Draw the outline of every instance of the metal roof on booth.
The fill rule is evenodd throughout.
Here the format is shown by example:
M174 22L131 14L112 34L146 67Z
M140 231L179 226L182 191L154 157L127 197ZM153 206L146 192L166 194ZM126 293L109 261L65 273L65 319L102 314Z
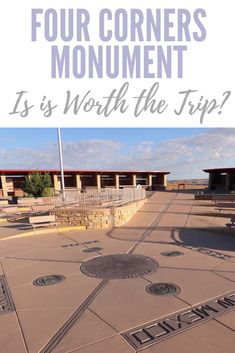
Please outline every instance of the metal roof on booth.
M213 168L209 169L203 169L204 172L209 173L226 173L230 172L235 173L235 168Z
M65 169L64 172L67 173L134 173L138 174L143 173L155 174L159 173L164 174L170 174L170 171L142 170L97 170L69 169ZM9 174L7 173L16 174L20 174L37 172L60 173L60 169L16 169L18 170L10 169L0 169L0 174Z

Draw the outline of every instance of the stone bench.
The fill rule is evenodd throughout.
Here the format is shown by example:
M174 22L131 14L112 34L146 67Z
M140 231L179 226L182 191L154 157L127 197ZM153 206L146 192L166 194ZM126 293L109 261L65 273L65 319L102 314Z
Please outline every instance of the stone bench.
M235 203L230 203L232 202L228 203L230 202L225 203L217 202L216 205L218 210L221 211L223 210L221 209L234 209L235 207Z
M9 205L8 200L0 200L0 207L5 207Z
M28 206L32 205L43 204L43 199L41 198L22 198L17 200L17 204L21 206Z
M33 228L42 227L51 226L55 226L57 225L55 217L55 215L43 215L41 216L37 216L29 217L29 220L30 226L31 224Z
M3 214L7 215L12 214L19 214L19 208L16 206L10 206L6 207L0 208L0 212Z
M213 199L215 202L216 203L218 202L229 201L233 203L235 202L235 194L215 194L217 195L213 195Z

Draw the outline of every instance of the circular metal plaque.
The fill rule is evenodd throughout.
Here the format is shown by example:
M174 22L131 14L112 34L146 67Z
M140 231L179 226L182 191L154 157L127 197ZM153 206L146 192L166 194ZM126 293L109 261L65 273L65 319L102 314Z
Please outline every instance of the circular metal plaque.
M122 279L136 277L147 274L151 273L157 270L158 266L158 262L154 259L146 256L134 254L126 255L128 254L114 254L110 255L106 255L93 258L85 262L80 266L81 272L90 277L103 278L109 277L111 279Z
M64 280L66 278L62 275L47 275L49 276L44 276L36 279L33 281L33 285L38 286L46 286L55 284Z
M181 289L176 285L172 283L154 283L147 286L146 287L146 291L150 294L155 295L159 295L163 296L168 295L175 295L180 293Z
M161 255L169 257L181 256L185 254L184 253L179 251L165 251L161 253Z
M93 248L88 248L82 249L82 252L87 253L97 252L103 249L100 247L91 247Z

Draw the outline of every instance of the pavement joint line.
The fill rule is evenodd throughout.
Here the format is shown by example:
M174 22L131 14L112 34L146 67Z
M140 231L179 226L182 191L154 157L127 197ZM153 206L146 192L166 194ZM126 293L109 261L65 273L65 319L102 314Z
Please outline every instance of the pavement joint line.
M214 270L211 272L224 273L228 273L235 274L235 271L233 270L224 270L220 269L222 270L218 269L220 270Z
M166 205L162 207L160 211L157 215L152 222L149 227L147 227L140 237L131 247L126 253L127 254L132 254L141 242L143 242L147 236L148 237L153 231L154 229L155 231L158 224L166 213L170 206L173 202L177 195L175 196L169 200L169 202L165 204Z
M210 270L208 269L192 268L179 267L163 266L159 266L159 269L164 269L175 270L190 271L206 272L210 272Z
M96 316L106 324L111 327L114 331L119 334L119 331L107 321L95 312L95 311L88 307L87 310L94 314Z
M211 271L211 273L220 277L229 281L233 283L235 283L235 280L233 280L222 275L215 271Z
M33 265L34 264L35 264L35 261L30 260L29 259L30 263L26 264L12 270L5 272L8 274L10 274L16 271L21 270L22 270ZM36 262L39 262L38 259Z
M185 300L176 295L173 295L174 297L182 302L190 307L194 306L193 305L189 303Z
M56 233L57 234L64 234L59 232L63 232L77 230L86 230L86 227L84 226L69 226L67 227L62 227L50 229L46 229L34 231L30 231L13 235L2 239L0 239L0 241L11 240L11 239L22 238L32 236L49 234L53 233L52 234Z
M24 333L21 325L17 311L15 311L16 318L18 323L19 327L22 337L22 339L24 343L25 348L27 353L29 353L29 351L26 341Z
M222 260L217 264L211 268L210 267L209 271L213 271L215 269L219 266L223 264L224 264L225 261L229 262L227 261L230 259L224 259L226 260Z
M152 281L148 279L143 276L140 276L140 278L141 278L149 283L153 284L151 283L154 283ZM160 266L159 267L160 269Z
M17 312L24 312L39 311L44 310L42 311L51 310L60 310L69 309L73 310L71 309L76 309L76 307L72 306L63 306L61 307L42 307L44 308L39 307L27 309L18 309Z
M219 320L217 319L219 318L215 318L211 319L213 320L220 324L226 328L232 331L233 332L235 332L235 330L230 327ZM223 317L223 315L220 316ZM226 313L225 314L226 316Z
M121 336L119 337L123 337L119 334L119 332L117 333L112 335L108 337L106 337L102 339L86 344L68 351L64 352L65 353L71 353L76 352L84 348L89 347L98 343L100 343L110 339L114 337ZM124 342L126 343L125 339ZM104 353L106 353L105 351Z
M65 260L61 260L45 259L28 258L15 257L11 256L6 256L3 258L9 259L13 259L26 261L26 260L30 261L43 262L43 261L47 262L51 262L68 263L76 263L80 264L84 262L83 261L79 261Z
M67 333L74 324L81 316L85 310L86 310L96 297L108 283L112 273L112 271L107 277L102 280L90 294L83 302L66 321L57 331L46 344L38 353L50 353L58 344L61 340Z
M78 244L78 246L82 245L82 244L78 242L78 241L74 239L70 236L66 235L65 234L61 232L60 234L67 239L69 239L71 241L76 242L74 243Z

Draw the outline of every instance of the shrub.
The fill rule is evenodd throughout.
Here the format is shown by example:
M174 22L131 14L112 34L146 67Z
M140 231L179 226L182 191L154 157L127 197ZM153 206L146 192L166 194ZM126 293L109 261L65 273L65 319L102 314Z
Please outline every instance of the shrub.
M49 173L45 173L43 174L39 172L35 172L25 177L25 181L22 188L24 192L28 194L28 196L38 197L47 196L48 196L49 191L49 189L52 194L51 183L51 179Z
M54 195L53 190L53 188L52 187L48 187L46 188L45 188L42 194L43 197L52 197Z

